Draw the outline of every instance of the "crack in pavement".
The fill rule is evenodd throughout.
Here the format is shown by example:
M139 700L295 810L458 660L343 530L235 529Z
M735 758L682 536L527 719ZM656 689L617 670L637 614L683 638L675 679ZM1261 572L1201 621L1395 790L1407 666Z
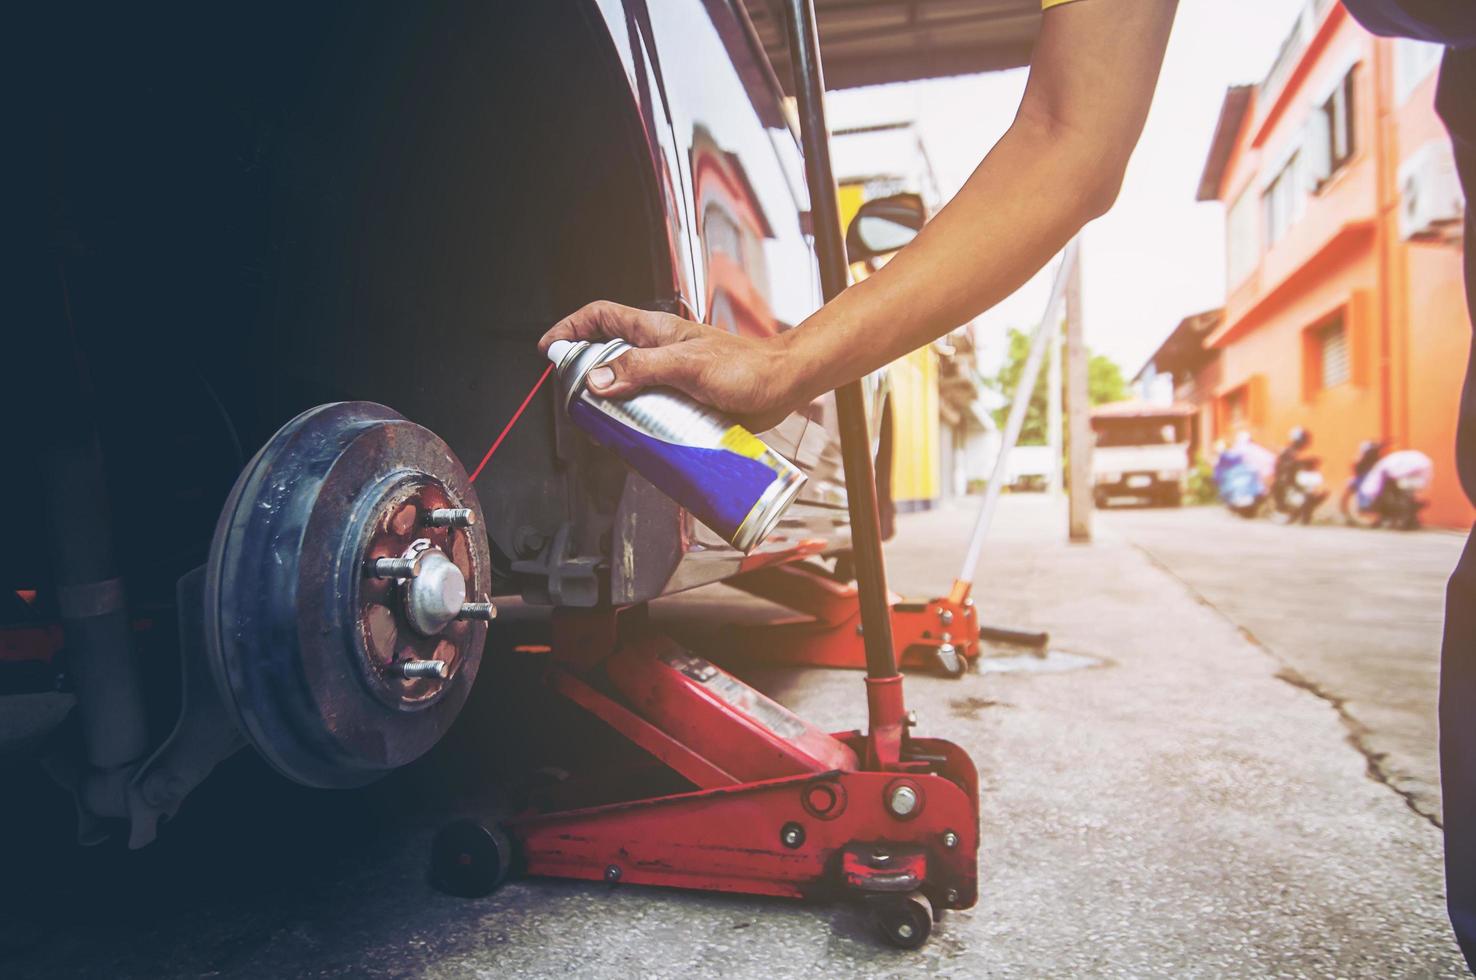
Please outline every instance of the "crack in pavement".
M1333 708L1347 731L1345 741L1364 758L1366 776L1396 794L1412 812L1438 829L1443 829L1441 817L1422 809L1414 792L1403 789L1393 781L1394 777L1383 765L1388 753L1374 751L1366 742L1371 729L1348 711L1345 698L1331 692L1293 667L1272 647L1265 643L1250 630L1239 623L1187 580L1143 545L1130 541L1130 545L1139 552L1154 566L1176 581L1200 604L1211 610L1235 629L1248 642L1263 651L1281 666L1274 675L1276 679L1310 693Z

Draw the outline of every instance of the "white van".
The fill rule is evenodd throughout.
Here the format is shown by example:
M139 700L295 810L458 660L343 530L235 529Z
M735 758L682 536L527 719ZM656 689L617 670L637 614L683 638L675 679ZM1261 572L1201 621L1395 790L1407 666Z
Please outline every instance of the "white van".
M1181 504L1190 465L1189 427L1195 408L1185 404L1158 405L1135 400L1107 404L1093 408L1091 421L1095 439L1092 461L1095 500L1098 507L1104 507L1114 498L1133 497L1164 506L1177 506Z

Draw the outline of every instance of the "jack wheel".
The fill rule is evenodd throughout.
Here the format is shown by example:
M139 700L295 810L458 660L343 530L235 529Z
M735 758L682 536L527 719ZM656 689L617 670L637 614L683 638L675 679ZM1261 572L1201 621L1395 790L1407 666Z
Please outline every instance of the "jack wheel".
M870 900L872 921L880 936L888 945L905 950L916 950L922 947L929 938L934 920L933 908L929 900L921 893L875 897Z
M933 650L933 658L937 672L946 677L953 678L960 678L969 670L969 662L967 657L959 650L951 644L946 644Z
M430 881L433 887L447 894L465 898L483 897L495 891L508 877L514 861L514 849L510 838L501 827L470 819L461 819L448 824L437 833L432 845Z

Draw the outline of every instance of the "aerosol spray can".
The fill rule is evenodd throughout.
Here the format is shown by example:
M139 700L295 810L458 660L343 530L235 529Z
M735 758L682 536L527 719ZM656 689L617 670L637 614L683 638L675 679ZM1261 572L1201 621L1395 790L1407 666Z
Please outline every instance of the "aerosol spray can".
M589 391L585 382L591 368L610 362L632 348L622 340L603 343L556 341L547 352L563 384L565 407L574 423L739 550L748 553L770 533L807 478L799 470L745 428L680 393L666 388L651 388L628 398L606 398Z

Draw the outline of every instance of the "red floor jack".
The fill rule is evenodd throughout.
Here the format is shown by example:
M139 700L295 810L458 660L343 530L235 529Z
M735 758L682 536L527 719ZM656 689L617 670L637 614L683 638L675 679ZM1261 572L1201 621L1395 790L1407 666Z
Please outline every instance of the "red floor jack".
M836 668L865 669L866 661L858 585L838 581L824 569L808 564L768 566L729 580L728 584L802 614L801 618L771 622L739 631L754 642L743 643L743 660ZM969 578L960 577L945 596L926 600L905 600L893 594L889 595L894 655L899 666L905 669L934 670L951 677L961 677L981 654L981 640L993 640L1040 649L1048 644L1048 634L981 626Z
M512 868L530 875L812 899L853 897L865 902L883 939L901 948L919 948L944 910L969 908L977 901L978 792L975 768L964 751L949 742L912 737L899 674L867 678L869 730L827 734L706 660L685 651L648 625L644 606L589 612L562 611L555 617L550 685L643 750L649 759L600 776L600 786L637 794L670 783L673 775L694 788L593 806L529 811L495 825L466 819L444 827L433 844L433 880L446 892L476 896L496 888ZM555 790L561 795L580 791L577 775Z
M885 940L904 949L921 947L942 910L970 908L977 901L978 789L975 768L963 750L945 741L912 737L894 650L863 395L858 383L836 392L857 575L857 601L867 673L868 731L828 735L700 657L690 655L648 627L644 609L560 612L554 622L552 683L559 692L639 746L652 761L606 781L636 794L605 805L524 813L498 826L463 820L443 828L433 847L433 879L447 891L473 895L491 890L515 864L530 874L801 898L848 894L867 901ZM823 291L827 301L845 288L847 271L822 102L823 85L812 0L786 0L787 24ZM689 791L641 796L660 776L680 778Z

